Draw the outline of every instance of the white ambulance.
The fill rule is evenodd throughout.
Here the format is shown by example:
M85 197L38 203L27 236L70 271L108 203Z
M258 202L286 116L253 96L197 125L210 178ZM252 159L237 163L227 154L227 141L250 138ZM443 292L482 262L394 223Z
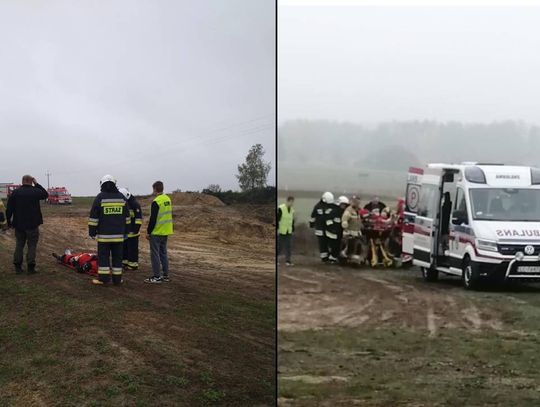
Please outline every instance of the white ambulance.
M426 170L415 168L409 169L403 232L403 253L413 257L413 264L420 266L425 280L436 281L440 272L461 277L465 289L477 289L485 277L505 281L515 279L540 281L540 169L522 166L509 166L497 164L466 163L459 164L429 164Z

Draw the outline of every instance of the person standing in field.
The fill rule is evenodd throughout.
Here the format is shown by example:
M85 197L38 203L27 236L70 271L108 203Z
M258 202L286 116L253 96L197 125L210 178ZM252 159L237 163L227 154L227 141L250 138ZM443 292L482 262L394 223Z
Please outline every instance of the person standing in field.
M16 246L13 261L15 267L15 271L18 275L23 272L22 268L24 249L27 244L28 248L26 257L28 273L32 274L36 272L36 258L37 246L39 239L39 226L43 223L43 219L40 205L40 201L48 198L48 192L39 184L35 178L29 175L25 175L22 179L22 186L12 192L7 202L6 217L8 226L15 228Z
M315 235L317 237L321 261L326 263L329 259L329 249L328 240L326 236L326 216L332 211L331 206L334 200L334 195L330 192L324 192L319 202L314 206L309 223L310 228L315 229Z
M4 230L7 229L7 221L5 213L5 208L2 200L0 198L0 229Z
M292 242L294 230L294 210L293 206L294 202L294 197L290 196L286 198L286 203L279 205L278 210L278 251L277 255L279 256L284 249L285 253L286 266L294 266L291 260L292 248Z
M328 246L330 250L329 263L334 264L338 262L340 254L341 244L343 236L342 217L345 210L349 204L349 199L345 196L340 196L337 202L329 206L332 209L326 217L326 230L325 234L328 239Z
M127 228L131 221L127 203L124 197L117 188L116 183L116 179L110 175L105 175L100 182L100 186L101 192L96 196L91 209L88 224L90 237L97 240L98 246L98 278L93 280L92 283L98 285L109 284L112 269L112 280L114 285L118 285L122 283L122 263L124 239L127 232Z
M163 193L164 189L163 182L157 181L152 185L155 198L152 203L150 217L147 232L147 239L150 243L151 260L153 275L143 281L147 283L161 283L170 281L167 247L168 236L173 235L173 227L172 204L170 197Z
M139 266L138 260L139 258L139 242L140 230L142 223L142 214L141 207L136 198L125 188L119 188L119 190L124 196L126 200L131 218L131 222L128 228L127 237L124 242L123 253L123 265L126 270L138 270Z

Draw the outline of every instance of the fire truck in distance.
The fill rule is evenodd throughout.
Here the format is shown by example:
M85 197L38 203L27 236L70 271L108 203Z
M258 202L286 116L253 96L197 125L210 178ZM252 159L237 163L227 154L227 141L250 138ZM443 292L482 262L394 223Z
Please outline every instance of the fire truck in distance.
M10 183L0 183L0 199L7 199L15 189L19 188L22 185Z
M54 187L48 189L49 197L46 203L59 205L72 204L72 199L71 195L68 190L64 187Z

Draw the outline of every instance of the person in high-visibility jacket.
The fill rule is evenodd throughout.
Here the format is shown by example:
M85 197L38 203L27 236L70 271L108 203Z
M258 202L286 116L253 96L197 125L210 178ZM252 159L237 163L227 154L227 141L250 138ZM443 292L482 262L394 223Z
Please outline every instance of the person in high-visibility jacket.
M155 198L152 203L150 219L147 230L147 238L150 242L151 261L153 274L154 275L144 280L147 283L161 283L170 281L167 247L168 236L173 235L173 227L172 204L171 199L167 195L163 193L164 189L163 181L156 181L153 185L153 194Z
M120 188L119 190L124 196L127 202L131 220L130 224L127 231L127 237L124 242L123 253L123 265L125 269L132 270L136 270L140 267L138 262L139 254L139 242L140 230L142 223L142 215L141 206L133 195L125 188Z
M106 175L100 180L101 192L96 196L91 209L88 224L90 237L97 240L98 248L97 252L98 256L98 279L91 280L95 284L101 285L109 283L112 270L112 280L115 285L122 283L122 263L124 239L127 232L127 227L131 222L129 211L125 197L117 190L116 181L111 175Z
M1 199L0 200L0 229L4 230L7 229L7 220L5 211L5 207Z
M288 196L286 202L278 206L278 251L277 255L279 256L284 249L285 255L286 266L292 266L291 256L292 248L292 240L294 229L294 210L293 206L294 202L294 197Z

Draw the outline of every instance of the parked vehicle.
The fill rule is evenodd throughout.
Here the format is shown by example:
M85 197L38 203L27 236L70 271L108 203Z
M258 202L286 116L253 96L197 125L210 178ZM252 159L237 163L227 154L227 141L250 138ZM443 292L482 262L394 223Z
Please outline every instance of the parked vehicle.
M22 185L10 183L0 183L0 199L7 199L15 189L19 188Z
M540 280L540 169L523 166L509 166L498 164L467 163L458 164L428 164L426 171L414 167L409 170L403 233L403 254L413 256L413 264L420 266L425 280L436 281L440 272L461 277L465 289L475 289L479 287L483 279L489 278L502 281L517 280Z
M71 195L68 190L64 187L54 187L48 189L49 197L47 201L50 204L56 204L61 205L68 204L72 204L72 199Z

